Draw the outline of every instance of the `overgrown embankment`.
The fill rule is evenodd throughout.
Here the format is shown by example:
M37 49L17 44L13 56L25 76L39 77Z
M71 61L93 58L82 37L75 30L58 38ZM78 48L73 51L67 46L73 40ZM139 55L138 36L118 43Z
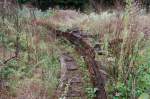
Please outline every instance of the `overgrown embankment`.
M99 45L97 52L101 54L99 56L96 52L95 59L100 60L104 71L100 71L105 73L108 77L105 88L109 99L115 98L136 99L142 94L146 95L149 94L149 90L150 86L149 82L150 78L149 73L149 38L150 30L149 26L150 22L149 19L149 15L141 15L134 10L130 10L126 12L120 13L108 13L106 12L99 14L92 13L88 15L73 11L69 10L62 10L43 12L24 9L17 14L15 12L13 17L11 17L4 15L0 21L0 36L1 40L0 45L0 58L1 88L1 97L15 98L20 97L25 97L29 99L32 97L41 99L42 98L52 98L54 92L59 82L60 63L58 60L61 53L67 51L73 53L74 56L78 54L72 49L76 47L75 46L65 41L62 38L58 39L53 30L57 30L61 31L59 35L65 36L66 34L67 39L75 44L80 43L77 41L83 41L79 39L85 32L89 35L95 35L89 41L94 45ZM79 52L85 58L87 58L86 54L92 57L82 65L86 65L89 63L92 68L96 65L90 61L94 59L93 48L87 48L88 45L84 43L83 46L78 46L80 47ZM88 99L95 97L96 88L94 88L87 84L85 90L90 98ZM33 24L34 23L33 19L43 24L42 26ZM74 33L77 30L81 30L82 32L78 34ZM17 57L13 58L15 52L18 53ZM5 63L4 61L10 58L12 59ZM85 74L85 79L89 79L89 75L88 78ZM84 67L84 70L87 71L87 68ZM70 32L67 32L69 28ZM19 48L19 51L15 51ZM78 61L80 61L79 57ZM91 72L93 73L93 69ZM99 79L99 77L95 79Z

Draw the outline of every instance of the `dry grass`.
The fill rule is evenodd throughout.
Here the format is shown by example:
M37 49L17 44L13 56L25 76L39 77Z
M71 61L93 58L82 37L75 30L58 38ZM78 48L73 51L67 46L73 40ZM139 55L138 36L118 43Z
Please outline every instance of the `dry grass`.
M32 99L52 99L53 95L54 92L58 82L58 77L60 68L58 56L57 49L54 42L55 38L53 38L48 34L48 30L44 28L39 26L35 27L31 25L31 21L33 18L33 16L30 16L31 12L24 12L26 13L19 12L20 14L18 17L18 21L12 18L5 17L5 20L0 19L0 45L2 46L0 49L0 82L0 98L5 99L25 99L23 98ZM14 55L16 48L16 38L19 33L19 55L17 59L13 59L9 61L5 64L3 64L3 61L10 58ZM17 26L17 21L19 24L19 26ZM37 12L40 13L42 12ZM56 52L53 51L55 50Z
M104 12L100 14L91 13L90 15L82 14L78 15L78 18L72 18L74 15L68 11L69 12L61 11L60 15L59 12L56 12L57 17L60 17L60 20L66 20L64 21L57 21L53 20L53 16L52 18L37 21L40 25L50 27L57 29L65 30L73 28L77 28L92 34L98 34L99 36L97 40L96 41L100 43L103 43L103 49L106 53L107 54L101 57L100 56L100 61L103 60L103 63L109 76L108 84L107 85L108 91L109 91L111 87L115 88L114 84L115 85L119 83L121 83L126 86L124 87L126 91L125 91L124 95L120 96L121 97L132 98L130 99L137 98L134 93L137 87L133 84L139 82L133 82L137 79L138 71L139 67L142 63L136 60L141 55L140 53L144 51L144 46L149 38L150 26L149 15L143 15L139 14L136 10L132 8L131 10L127 10L127 12L121 13L112 13ZM129 85L128 81L131 80L132 88L129 93L127 89ZM69 18L68 19L67 21L64 17L61 17L65 15ZM114 95L118 93L114 91Z
M17 82L18 86L14 85L10 85L10 87L15 87L16 92L12 93L15 95L14 98L17 99L16 97L20 98L35 99L47 99L51 97L58 82L57 73L59 72L59 68L58 63L53 56L57 56L62 52L60 47L56 45L55 41L57 42L53 35L53 32L44 27L59 29L65 31L68 29L78 28L89 33L94 34L98 34L99 38L94 41L100 42L98 43L103 43L103 51L107 52L105 56L101 56L97 59L104 60L103 63L106 69L110 79L107 86L115 84L122 80L126 84L127 80L130 76L130 74L137 74L136 69L137 70L140 62L136 62L136 57L143 53L143 48L145 44L149 38L150 34L150 21L149 19L150 15L140 15L134 11L130 13L112 13L104 12L100 14L92 13L88 15L78 12L70 10L58 10L52 12L52 15L45 17L41 12L37 11L35 15L37 20L35 21L39 24L42 24L42 26L35 25L33 21L33 17L30 12L26 12L20 18L20 41L22 47L17 65L21 68L31 67L32 71L28 72L31 78L25 76L25 78L20 78L19 79L20 75L24 77L18 70L14 77L9 79L11 80L15 78L16 82ZM8 39L13 39L12 43L14 44L16 35L18 32L14 22L6 20L4 25L2 20L0 20L0 25L1 33L6 33ZM7 54L4 58L3 54L6 48L0 48L0 56L1 60L11 56L14 51L14 45L10 46L12 50L8 50ZM0 93L1 95L13 97L13 95L6 90L4 95L4 93ZM40 17L36 16L37 14L41 14ZM7 66L10 64L3 65L3 67Z

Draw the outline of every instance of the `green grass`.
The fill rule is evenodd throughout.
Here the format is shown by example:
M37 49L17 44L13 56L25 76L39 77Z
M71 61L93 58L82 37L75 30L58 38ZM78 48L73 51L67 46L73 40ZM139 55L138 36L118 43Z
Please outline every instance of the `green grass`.
M1 63L0 64L1 65L0 70L0 78L7 83L8 89L8 93L4 93L3 95L9 97L9 98L14 97L25 97L26 95L26 91L31 91L31 94L36 97L35 93L36 94L40 96L37 97L43 97L52 98L54 92L57 87L59 81L58 79L60 70L59 55L55 46L54 47L54 42L51 42L47 40L47 31L45 28L37 27L32 27L27 23L33 19L29 16L25 16L21 14L25 14L29 13L24 10L21 12L19 12L20 14L18 18L19 24L20 24L17 28L16 25L16 21L15 21L6 17L4 21L0 20L0 30L1 28L0 35L0 42L1 48L0 46L1 51L0 58ZM19 37L19 55L17 59L12 59L5 64L2 62L9 58L12 57L15 52L16 48L15 48L17 34ZM34 92L34 88L32 91L32 85L33 87L35 82L38 85L34 86L38 88L36 89L43 92L43 94ZM41 12L37 12L40 17L39 13L43 14L42 17L49 13L49 12L45 14ZM38 30L39 38L38 37L36 33ZM20 96L21 92L24 96ZM28 88L28 86L31 87L31 89Z
M106 86L106 90L108 93L109 99L137 99L140 95L145 94L150 94L150 61L150 54L149 39L145 38L145 28L149 28L150 23L149 19L149 15L139 15L136 13L131 13L133 9L132 10L130 3L125 12L124 12L118 16L114 13L111 14L107 12L101 14L97 14L93 13L89 15L81 14L79 17L67 20L67 22L63 21L64 16L71 16L73 12L63 12L66 14L59 14L59 12L50 10L46 12L35 11L35 14L30 15L30 11L25 8L21 11L19 11L18 18L10 18L6 16L4 22L0 17L0 76L1 80L5 81L6 85L8 88L9 93L2 94L11 97L23 97L23 96L19 96L18 91L21 95L23 92L25 97L30 93L35 97L46 97L46 99L51 99L56 88L59 82L60 70L59 56L64 52L70 52L72 56L74 56L80 66L83 73L84 83L85 81L84 88L88 99L92 99L95 95L96 88L93 88L90 79L86 66L82 58L78 56L74 49L74 46L67 41L62 38L59 39L51 38L52 35L47 34L52 30L48 30L47 27L41 26L35 26L30 23L35 17L40 20L47 20L44 21L46 25L64 31L68 29L76 27L90 33L97 34L97 38L91 40L93 45L96 42L102 43L103 45L102 49L106 52L106 55L100 56L97 55L97 60L102 61L108 75ZM19 36L19 55L17 59L10 60L7 64L3 64L4 60L12 56L16 50L15 45L17 41L15 37ZM122 42L112 43L114 39L120 39L124 40ZM56 16L60 18L61 22L57 23L57 20L53 20ZM40 92L44 92L41 96ZM35 90L40 90L36 92Z

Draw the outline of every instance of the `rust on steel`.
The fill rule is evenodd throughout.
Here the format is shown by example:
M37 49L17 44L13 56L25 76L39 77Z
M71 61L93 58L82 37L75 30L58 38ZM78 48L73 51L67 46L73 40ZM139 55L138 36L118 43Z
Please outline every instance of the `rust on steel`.
M78 31L64 32L57 30L55 30L56 35L62 37L63 37L68 40L73 44L75 45L75 48L78 53L83 56L84 60L86 63L87 64L91 79L91 80L93 83L93 84L97 89L96 95L95 99L107 99L107 95L105 89L104 78L102 74L99 70L100 70L98 65L95 59L95 53L94 48L89 45L91 44L88 44L86 40L83 38L82 34L85 34L83 33L82 32L77 30Z
M78 53L85 58L84 59L84 60L86 63L87 64L91 79L92 82L94 86L95 87L97 88L96 95L95 99L107 99L107 95L105 89L104 77L102 73L101 73L98 65L95 59L95 55L96 55L93 47L91 47L91 46L85 39L87 36L81 31L80 30L70 31L63 32L59 30L53 28L48 25L47 22L38 20L34 20L31 22L37 25L41 25L44 26L54 32L54 34L58 37L62 37L66 39L71 42L71 43L75 45L75 48Z

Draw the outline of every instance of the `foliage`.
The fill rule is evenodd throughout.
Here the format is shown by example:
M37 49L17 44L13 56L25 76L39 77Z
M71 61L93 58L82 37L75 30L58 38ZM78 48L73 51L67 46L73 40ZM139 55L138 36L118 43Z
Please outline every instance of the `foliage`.
M18 3L23 4L30 1L32 0L16 0Z
M32 5L44 11L45 10L46 10L50 7L54 8L57 7L58 7L62 9L66 9L68 8L80 10L82 11L88 7L89 10L90 8L89 4L90 5L92 5L94 9L98 11L99 10L102 8L103 9L113 7L122 7L124 8L127 3L126 4L126 0L116 0L118 1L114 0L16 0L18 3L23 4L30 2ZM136 0L137 5L138 5L142 6L141 5L145 8L146 8L147 13L148 12L150 8L149 9L150 1L148 0Z
M149 99L150 97L148 94L144 93L138 98L141 99Z
M30 2L31 2L31 4L42 10L46 10L50 7L52 7L59 6L59 7L64 9L65 8L71 8L83 10L84 6L88 3L88 0L17 0L20 4L24 4Z
M3 21L0 17L0 80L0 86L4 88L1 90L7 90L8 94L4 92L4 97L8 96L8 99L13 97L26 97L28 93L25 92L30 91L35 89L30 87L35 86L39 91L43 91L44 93L42 94L37 92L37 94L41 99L44 97L51 98L54 92L53 92L56 87L58 83L58 78L60 67L58 54L55 53L56 49L52 42L49 41L46 35L47 31L45 28L38 27L34 27L29 24L28 24L30 19L30 22L32 18L33 17L29 16L29 12L24 9L22 11L18 13L18 17L17 17L20 24L19 28L21 29L19 31L18 29L16 20L9 18L5 17ZM10 58L14 55L16 48L16 37L19 36L19 56L15 58L10 59L7 63L4 63L4 61ZM46 15L40 11L36 13L35 14L39 13L38 14L41 18L40 14L44 17L51 15ZM39 39L36 33L36 29L38 31L40 38ZM34 96L34 91L36 94L35 90L30 93ZM1 94L1 98L3 98L3 94ZM7 84L6 86L2 84L1 83ZM38 83L38 87L36 84L34 83ZM22 92L22 96L21 95Z
M48 10L47 12L35 11L35 18L40 20L42 22L47 24L42 26L35 26L30 24L34 16L30 12L25 9L19 12L18 20L20 24L18 30L17 23L15 19L4 18L4 20L0 19L0 65L2 65L0 68L1 80L6 81L10 89L12 89L8 91L14 93L16 97L21 91L26 96L27 89L31 91L32 95L37 94L34 89L38 88L42 92L47 92L48 94L47 98L51 99L55 89L58 83L58 78L60 69L59 58L60 53L66 51L75 54L72 56L76 57L76 54L73 50L73 46L67 42L63 40L57 41L46 27L55 28L60 29L64 31L71 28L78 28L84 31L94 34L98 35L98 37L91 40L93 45L96 42L102 43L102 51L104 51L104 56L96 55L97 60L101 60L108 77L106 85L107 92L110 99L132 99L143 98L144 95L148 97L150 86L150 61L149 63L150 55L149 40L147 35L147 31L149 32L149 27L150 23L149 19L149 15L139 15L137 10L133 10L134 8L129 0L125 11L118 14L112 13L104 12L100 14L91 13L90 15L82 14L68 10L64 11L54 11ZM80 56L76 58L81 67L82 72L83 70L84 80L84 88L88 99L92 99L95 95L97 88L93 88L90 81L88 72L86 66ZM11 56L15 52L16 48L16 37L19 36L19 56L16 58L11 60L6 64L3 63L3 61ZM117 43L112 42L116 40ZM36 86L35 82L38 83ZM28 89L29 87L33 89ZM43 99L43 97L40 98Z

